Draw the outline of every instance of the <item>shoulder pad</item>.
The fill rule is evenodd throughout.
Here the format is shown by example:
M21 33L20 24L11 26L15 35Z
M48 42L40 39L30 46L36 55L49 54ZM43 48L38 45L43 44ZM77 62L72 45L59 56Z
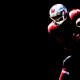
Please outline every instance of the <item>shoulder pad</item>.
M70 19L73 20L75 16L80 15L80 9L74 9L70 11L69 14Z
M53 30L57 28L57 27L52 21L48 26L48 33L49 33Z

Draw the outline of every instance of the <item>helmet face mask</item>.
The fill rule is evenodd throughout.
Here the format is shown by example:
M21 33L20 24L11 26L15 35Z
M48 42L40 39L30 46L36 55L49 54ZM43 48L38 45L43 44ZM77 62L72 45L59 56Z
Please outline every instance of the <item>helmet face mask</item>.
M61 4L57 4L53 6L52 7L50 10L50 17L57 26L61 25L67 18L66 14L68 13L66 8ZM54 10L54 11L53 12L53 10Z

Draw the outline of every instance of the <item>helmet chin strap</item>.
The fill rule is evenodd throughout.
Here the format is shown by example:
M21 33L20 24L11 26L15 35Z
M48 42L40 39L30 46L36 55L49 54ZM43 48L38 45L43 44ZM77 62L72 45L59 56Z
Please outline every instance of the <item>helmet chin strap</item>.
M58 26L62 24L64 21L59 21L61 22L56 22Z

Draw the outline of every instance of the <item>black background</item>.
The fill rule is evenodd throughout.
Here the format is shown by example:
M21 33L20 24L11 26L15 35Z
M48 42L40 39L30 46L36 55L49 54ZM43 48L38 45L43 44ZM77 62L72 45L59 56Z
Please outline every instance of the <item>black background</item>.
M2 54L3 56L1 61L2 63L1 67L3 74L2 72L2 76L4 74L5 77L2 78L14 79L12 78L17 79L15 78L19 79L19 78L23 80L23 79L27 78L31 80L58 80L59 74L61 70L63 57L65 57L60 53L62 52L58 52L55 48L55 46L50 43L49 40L47 29L48 26L51 21L49 17L49 10L51 7L53 5L57 3L61 3L65 5L68 9L69 11L74 8L80 8L79 0L27 0L25 1L3 1L2 5L1 6L2 11L0 12L4 15L1 15L2 19L1 19L3 23L2 24L1 28L3 28L1 35L2 35L2 42L1 40L2 45L0 46L4 49L1 49L3 53ZM56 51L56 54L55 52Z
M74 8L80 8L78 0L76 0L76 2L72 0L34 0L32 1L30 0L30 2L27 0L27 2L23 1L11 2L11 4L9 4L8 8L6 7L5 6L6 10L5 12L7 16L6 24L10 27L7 27L5 29L7 28L6 33L8 32L9 33L4 35L6 35L6 38L3 40L6 40L6 52L10 53L9 54L5 54L10 58L6 62L8 63L4 65L6 66L7 64L6 70L10 69L9 70L11 71L8 71L10 75L11 76L15 78L15 77L20 78L27 78L31 80L31 79L42 80L58 80L59 75L61 70L63 57L64 57L63 54L55 49L54 50L55 46L50 43L52 42L49 42L49 35L47 31L47 28L49 24L51 21L49 17L49 10L52 6L53 5L57 3L61 3L65 5L69 11ZM55 52L56 50L56 54Z

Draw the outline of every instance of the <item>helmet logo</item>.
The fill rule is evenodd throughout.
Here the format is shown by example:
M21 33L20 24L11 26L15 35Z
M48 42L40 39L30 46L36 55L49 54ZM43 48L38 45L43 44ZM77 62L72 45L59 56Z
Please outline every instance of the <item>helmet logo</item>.
M51 13L54 13L55 9L53 9L52 8Z

